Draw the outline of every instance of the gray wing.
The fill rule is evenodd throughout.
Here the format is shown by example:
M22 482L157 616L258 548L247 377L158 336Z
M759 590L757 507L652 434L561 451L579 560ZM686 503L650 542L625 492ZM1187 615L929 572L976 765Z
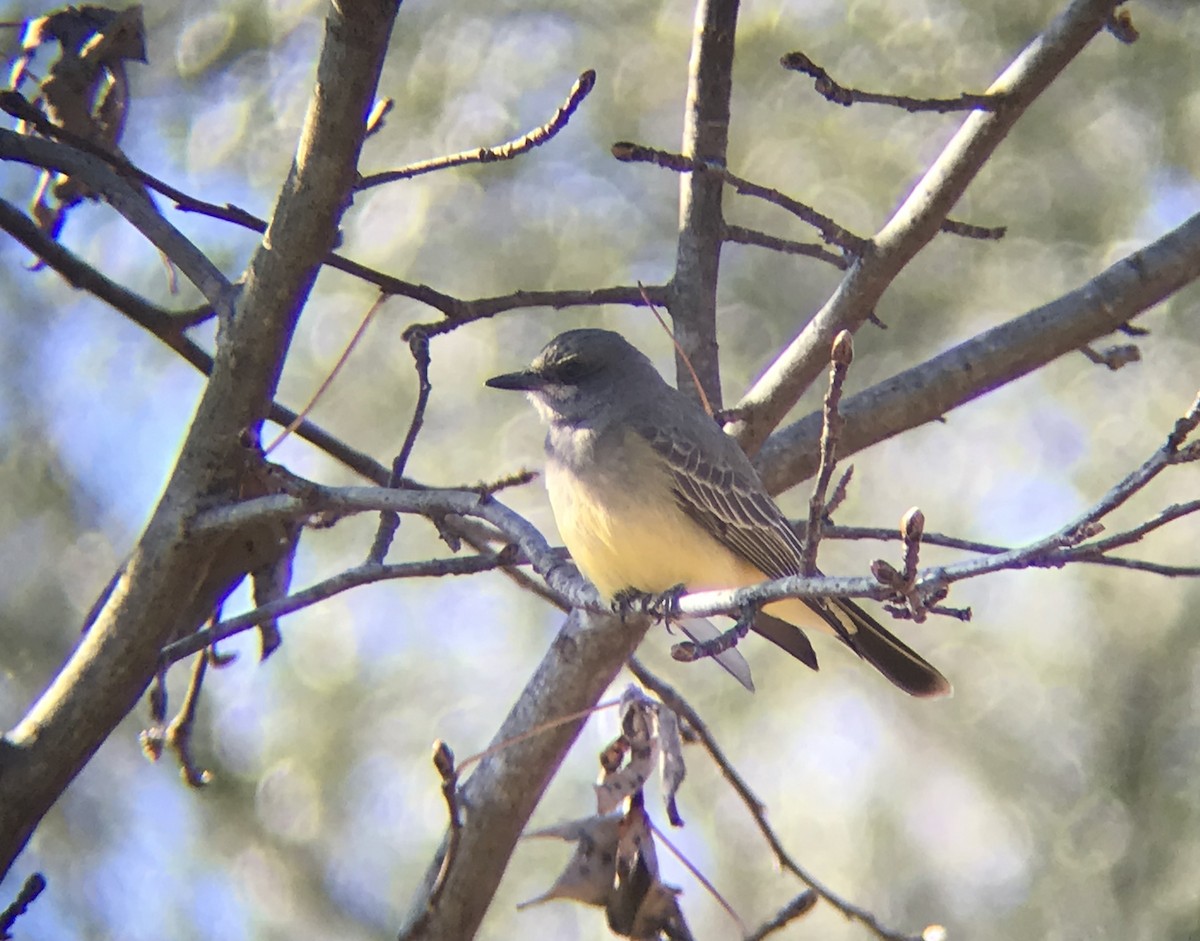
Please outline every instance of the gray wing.
M672 425L636 416L631 420L636 430L663 459L669 469L674 495L680 508L723 544L759 569L770 579L800 574L803 548L802 541L764 488L741 448L705 415L695 416L707 424ZM835 634L849 644L858 625L854 620L839 616L840 612L823 599L804 599L807 606L826 622ZM798 638L787 639L779 629L772 634L765 623L755 629L815 669L815 655L797 628L791 630ZM696 441L703 442L703 455Z
M680 508L716 538L772 579L799 574L804 544L764 488L740 447L703 414L682 416L676 423L633 416L633 427L664 460L669 470L673 492ZM915 696L938 696L950 693L950 683L932 666L848 599L804 599L805 603L832 628L835 635L900 688ZM760 614L754 630L816 670L816 654L800 629L784 621ZM702 442L704 455L696 444Z
M673 492L680 508L718 540L773 579L800 573L802 542L761 484L756 474L736 443L713 424L699 435L693 433L699 429L663 428L650 421L635 418L633 423L637 431L665 461L669 469ZM703 454L697 440L705 445Z

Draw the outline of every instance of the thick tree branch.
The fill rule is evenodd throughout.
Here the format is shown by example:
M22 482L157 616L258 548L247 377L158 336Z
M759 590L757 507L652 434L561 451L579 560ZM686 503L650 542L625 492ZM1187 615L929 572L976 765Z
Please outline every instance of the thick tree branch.
M851 267L832 297L771 365L738 405L740 417L731 429L748 453L754 454L821 371L834 336L843 328L853 332L868 319L887 287L909 261L937 234L946 216L1021 115L1098 32L1103 30L1114 5L1113 0L1073 0L1059 17L1019 55L986 92L990 95L1005 95L1005 106L996 112L973 112L891 219L875 237L872 246Z
M7 129L0 129L0 159L21 163L65 173L84 182L123 216L179 268L218 313L229 313L232 309L232 291L228 280L203 253L161 215L145 191L132 184L102 159L57 142L20 134Z
M242 431L256 428L267 413L294 327L322 260L329 251L355 179L357 158L397 5L383 0L358 0L344 16L336 6L329 10L316 84L295 161L262 244L252 260L235 317L222 319L213 372L162 498L103 609L59 674L21 722L0 741L0 872L6 871L47 809L120 720L135 704L155 673L162 645L173 637L193 629L209 615L222 591L242 574L226 539L182 538L185 522L202 503L235 495L245 460ZM7 132L0 136L20 154L47 141L17 140ZM204 292L217 309L229 298Z
M696 373L713 408L719 411L722 403L716 333L716 308L720 253L725 230L722 208L723 181L718 175L695 172L682 174L680 186L680 225L676 263L667 305L672 316L674 337ZM723 167L726 162L738 0L699 0L696 10L682 145L686 157ZM677 351L677 387L692 390L691 372Z
M908 429L940 418L943 414L1118 329L1133 318L1200 277L1200 218L1199 214L1155 242L1121 260L1078 289L984 333L843 401L840 409L845 420L838 451L844 457ZM772 436L757 457L758 470L771 493L779 493L815 473L822 415L815 412Z
M404 941L459 941L473 937L494 894L519 837L545 789L585 722L584 718L557 725L555 719L592 707L636 648L651 623L645 616L623 622L611 615L589 614L577 608L571 613L492 742L487 755L464 782L458 801L467 810L453 867L438 881L447 840L436 854L415 897L400 937ZM528 729L544 726L545 732L507 745ZM430 895L436 883L440 887L436 906L430 907Z

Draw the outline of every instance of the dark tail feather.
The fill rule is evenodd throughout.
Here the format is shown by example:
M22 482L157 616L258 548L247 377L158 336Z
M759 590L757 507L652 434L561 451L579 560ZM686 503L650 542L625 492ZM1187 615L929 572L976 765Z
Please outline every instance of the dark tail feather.
M814 670L819 670L816 655L811 643L800 628L760 611L755 614L753 630Z
M853 602L843 599L831 599L824 611L817 605L811 605L833 626L842 640L895 685L911 695L918 697L937 697L952 694L952 685L939 671L887 630Z

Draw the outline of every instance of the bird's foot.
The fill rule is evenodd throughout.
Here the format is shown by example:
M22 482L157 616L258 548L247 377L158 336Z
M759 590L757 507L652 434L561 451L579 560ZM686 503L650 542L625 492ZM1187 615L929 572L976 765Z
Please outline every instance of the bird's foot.
M687 593L686 585L680 584L660 593L649 593L630 588L622 590L614 595L612 602L612 609L623 621L634 615L647 615L657 620L668 621L678 619L678 603L680 598Z

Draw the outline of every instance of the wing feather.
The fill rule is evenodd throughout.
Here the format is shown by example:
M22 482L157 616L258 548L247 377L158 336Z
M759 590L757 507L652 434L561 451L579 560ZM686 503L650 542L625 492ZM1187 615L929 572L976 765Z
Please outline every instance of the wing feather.
M717 462L705 455L691 442L652 427L648 423L636 422L637 431L665 461L670 473L673 493L680 508L718 540L740 555L770 578L799 574L803 544L783 514L765 492L747 459L741 468L732 461ZM729 446L736 449L737 445L730 439Z

